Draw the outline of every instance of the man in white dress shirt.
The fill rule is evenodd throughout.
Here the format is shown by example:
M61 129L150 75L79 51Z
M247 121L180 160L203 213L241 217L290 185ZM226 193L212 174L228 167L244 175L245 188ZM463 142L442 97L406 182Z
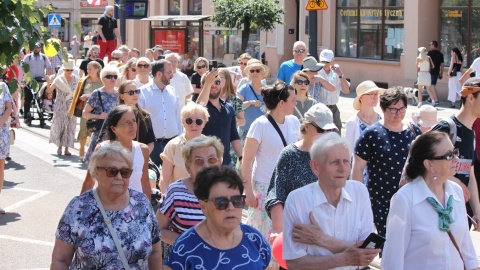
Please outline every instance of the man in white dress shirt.
M338 65L334 65L334 54L332 50L324 49L320 54L319 60L324 65L322 69L318 72L318 75L329 82L335 86L334 92L322 87L322 91L320 95L320 99L316 101L323 103L332 111L334 122L338 129L338 133L341 134L342 123L340 116L340 111L336 104L339 102L340 91L347 95L350 91L350 83L346 80L345 76L342 71Z
M134 80L135 84L139 87L141 87L149 83L153 83L153 79L149 76L149 74L151 70L151 64L150 60L146 57L140 57L137 61L137 74Z
M311 159L310 166L314 174L318 177L318 181L305 186L290 193L286 200L283 219L283 257L287 263L288 269L355 269L359 266L368 266L381 249L362 249L358 248L370 233L374 231L372 211L368 191L364 184L353 180L347 180L350 168L350 147L347 141L336 133L330 132L320 137L312 146L310 152Z
M180 110L186 105L186 97L192 93L193 93L193 89L189 77L183 73L177 68L178 64L181 59L180 55L176 53L167 54L165 59L172 63L173 77L171 81L171 86L173 86L179 98Z
M169 85L170 81L173 76L172 65L169 61L164 59L153 62L152 67L153 82L142 87L138 103L141 107L150 113L153 128L156 139L154 144L154 148L150 156L152 160L157 166L163 164L160 155L163 151L166 144L172 139L182 133L182 127L180 115L179 99L173 87Z

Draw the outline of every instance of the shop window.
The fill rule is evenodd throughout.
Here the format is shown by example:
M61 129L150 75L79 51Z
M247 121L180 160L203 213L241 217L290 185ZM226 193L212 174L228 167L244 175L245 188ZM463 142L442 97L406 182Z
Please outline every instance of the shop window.
M202 13L202 0L188 0L188 14L191 15L201 15Z
M350 0L337 0L337 7L336 56L346 57L398 61L402 52L404 47L404 17L403 0L362 0L358 1Z
M180 15L180 0L168 0L168 15Z
M472 63L475 58L480 57L480 1L474 0L455 1L442 1L441 12L441 32L440 49L444 56L445 67L450 66L451 54L451 50L455 47L459 49L462 54L464 60L463 64L466 68Z

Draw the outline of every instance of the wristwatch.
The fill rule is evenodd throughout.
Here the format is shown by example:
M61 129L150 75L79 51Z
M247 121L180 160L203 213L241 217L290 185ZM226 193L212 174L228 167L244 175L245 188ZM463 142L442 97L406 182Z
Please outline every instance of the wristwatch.
M339 78L343 78L344 76L345 75L340 75Z

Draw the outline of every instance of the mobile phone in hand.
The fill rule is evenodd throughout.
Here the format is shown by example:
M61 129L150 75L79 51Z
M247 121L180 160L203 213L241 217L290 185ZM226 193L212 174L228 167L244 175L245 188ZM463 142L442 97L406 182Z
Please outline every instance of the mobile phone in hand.
M216 60L212 60L211 62L210 60L209 69L211 71L215 69L217 69L217 65L218 65Z
M386 240L385 238L375 233L371 233L364 241L362 245L358 248L369 249L378 249L382 248L384 243Z

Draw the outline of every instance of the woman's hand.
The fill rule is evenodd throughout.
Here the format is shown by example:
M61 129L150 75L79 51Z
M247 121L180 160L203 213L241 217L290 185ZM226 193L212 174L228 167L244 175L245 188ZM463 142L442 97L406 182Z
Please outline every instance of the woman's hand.
M262 104L260 100L255 100L254 99L253 104L255 107L260 107Z
M98 117L98 119L106 119L107 115L109 115L105 112L102 112Z
M88 94L84 94L78 98L82 101L84 101L88 99L90 95Z
M256 208L258 207L258 201L255 194L254 193L251 189L246 189L248 190L245 190L246 199L246 203L249 207Z

